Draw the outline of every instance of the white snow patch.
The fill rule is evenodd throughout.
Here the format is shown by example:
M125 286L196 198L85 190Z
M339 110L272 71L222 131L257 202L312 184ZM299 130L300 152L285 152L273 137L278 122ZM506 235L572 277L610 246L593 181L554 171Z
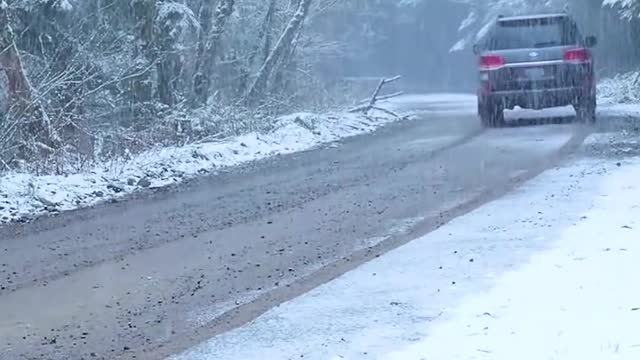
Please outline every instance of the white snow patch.
M216 337L172 358L176 360L225 359L471 359L636 359L640 357L640 342L635 335L640 333L638 289L633 286L640 264L640 187L636 181L640 176L640 160L636 159L619 167L597 160L586 160L567 167L549 170L511 194L452 221L433 232L393 251L270 311L247 325Z

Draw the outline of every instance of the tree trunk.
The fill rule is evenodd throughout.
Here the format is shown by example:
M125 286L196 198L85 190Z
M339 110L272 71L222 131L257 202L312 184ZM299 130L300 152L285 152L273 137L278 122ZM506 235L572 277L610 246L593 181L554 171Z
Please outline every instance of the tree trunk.
M302 25L300 31L297 32L296 36L291 45L288 49L285 55L280 59L279 63L275 65L275 71L274 79L272 83L272 88L276 91L287 91L287 72L293 73L296 69L296 65L294 60L298 45L302 32L302 27L305 25ZM291 0L294 1L300 1L298 0Z
M20 54L15 43L15 37L10 22L9 7L5 0L0 0L0 49L0 64L7 77L7 90L10 102L5 120L7 119L17 124L17 129L19 133L19 138L15 140L20 144L17 158L27 159L39 149L40 152L49 153L57 142L57 135L51 125L48 117L42 108L32 101L32 88L25 71Z
M199 14L200 29L199 34L192 80L193 91L193 95L192 99L195 104L199 103L200 94L207 92L204 88L204 76L202 72L202 69L207 47L207 43L211 30L213 14L213 10L216 2L212 0L203 0L201 3Z
M0 53L0 65L6 74L8 81L8 92L12 105L18 103L22 106L26 105L30 102L31 96L31 87L25 73L20 56L15 44L13 31L10 25L9 20L8 7L5 1L0 1L0 47L2 50Z
M157 80L157 97L162 104L172 107L176 102L176 90L177 78L181 70L181 63L179 55L175 53L174 43L169 39L165 38L160 40L159 48L161 55L156 64Z
M179 27L179 23L183 20L184 13L174 13L158 19L156 41L156 47L158 52L157 67L157 95L161 103L170 107L176 104L177 98L178 81L183 65L178 44L179 40L175 33Z
M198 61L201 62L194 78L194 92L198 101L202 104L206 103L211 85L211 73L214 69L214 65L219 52L219 50L226 23L230 15L233 13L235 0L220 0L216 8L213 18L213 24L209 36L205 33L207 37L206 47L200 57Z
M264 41L262 55L262 62L264 63L268 57L271 50L272 42L271 29L274 15L276 7L276 0L271 0L263 25L261 29L261 34L264 38Z
M261 68L255 80L246 96L246 103L253 105L260 101L266 90L269 79L275 68L278 63L285 54L289 53L302 27L302 25L307 16L312 0L301 0L296 12L289 22L278 41Z
M261 63L265 62L271 50L272 37L271 32L276 6L276 0L270 0L269 6L266 13L263 21L255 44L252 49L246 64L246 68L242 70L242 74L239 83L237 93L239 96L245 94L251 72L257 57L259 54Z
M140 75L135 77L132 81L132 86L131 90L134 103L138 104L150 101L153 96L153 88L151 80L150 72L144 70L149 68L154 61L155 56L154 45L154 21L157 9L156 8L155 0L132 0L133 11L136 22L136 44L134 54L134 73L139 73Z

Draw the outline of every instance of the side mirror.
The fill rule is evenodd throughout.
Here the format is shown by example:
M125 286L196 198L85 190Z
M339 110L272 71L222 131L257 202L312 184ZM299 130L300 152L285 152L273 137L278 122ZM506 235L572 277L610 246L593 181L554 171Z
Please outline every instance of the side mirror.
M481 50L480 45L478 44L474 44L472 49L474 54L476 55L480 54Z
M595 36L587 36L585 39L585 45L590 48L593 47L595 47L597 44L597 37Z

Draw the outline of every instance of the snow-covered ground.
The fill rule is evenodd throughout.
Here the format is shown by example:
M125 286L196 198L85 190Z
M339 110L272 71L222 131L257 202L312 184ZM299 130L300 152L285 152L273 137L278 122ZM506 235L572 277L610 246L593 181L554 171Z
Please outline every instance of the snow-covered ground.
M39 176L23 173L11 173L0 176L0 223L30 218L39 214L68 210L88 206L148 188L163 187L191 177L211 173L226 167L279 154L285 154L309 149L321 144L333 142L348 137L370 132L397 119L381 113L371 113L371 117L348 113L322 114L299 113L280 118L274 130L268 134L252 133L220 141L188 145L183 147L166 147L140 154L127 161L114 161L101 164L89 172L64 176Z
M484 293L470 296L449 313L448 319L437 323L430 329L428 337L381 356L385 359L531 359L640 359L640 321L640 290L635 286L637 273L640 268L640 188L635 180L640 176L640 161L637 160L602 180L589 207L580 210L580 220L563 229L550 249L536 254L523 266L500 276L492 289Z
M628 158L619 162L605 159L588 159L546 172L506 197L488 204L438 229L272 310L245 326L216 337L171 359L175 360L226 359L416 359L490 359L495 360L538 359L640 359L640 290L636 285L640 263L640 158ZM601 135L588 140L589 144L608 141Z
M625 116L636 117L640 116L640 71L632 71L627 73L623 73L610 78L603 79L598 85L598 101L600 112L612 116Z
M598 95L600 103L613 104L635 104L640 103L640 92L639 88L640 82L640 71L633 71L625 73L619 74L615 76L601 80L598 85Z

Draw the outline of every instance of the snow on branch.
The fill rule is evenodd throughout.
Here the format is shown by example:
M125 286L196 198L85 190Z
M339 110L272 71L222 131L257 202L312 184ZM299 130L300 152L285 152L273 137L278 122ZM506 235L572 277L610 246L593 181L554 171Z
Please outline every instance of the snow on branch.
M191 27L199 30L200 24L196 16L193 12L186 4L170 1L168 2L161 2L158 6L158 10L157 21L162 24L164 24L170 21L176 21L176 26L182 29Z
M636 0L603 0L603 6L618 8L622 17L626 19L631 19L640 17L640 2Z
M39 7L48 7L55 10L68 12L74 10L73 2L76 2L73 0L53 0L55 1L47 0L23 0L10 4L14 7L22 8L26 10L30 11Z

